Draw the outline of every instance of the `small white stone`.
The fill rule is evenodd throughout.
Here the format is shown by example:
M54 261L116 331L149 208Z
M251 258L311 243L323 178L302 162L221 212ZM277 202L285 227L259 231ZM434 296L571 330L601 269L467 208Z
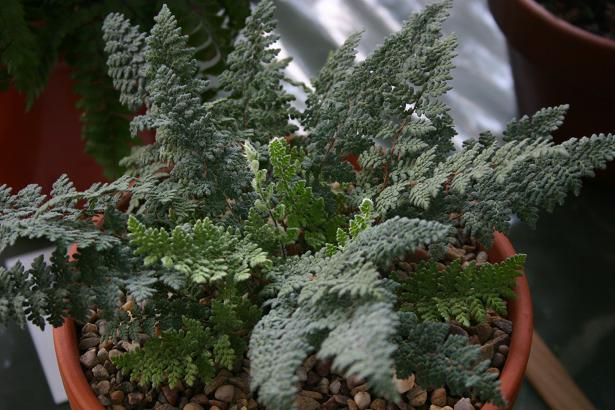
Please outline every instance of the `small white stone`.
M369 393L367 392L361 391L354 395L354 400L360 410L363 410L368 408L371 403L371 397Z
M413 374L408 377L404 379L398 379L398 378L394 376L394 382L398 392L401 394L403 394L409 391L414 387L415 383L415 375Z

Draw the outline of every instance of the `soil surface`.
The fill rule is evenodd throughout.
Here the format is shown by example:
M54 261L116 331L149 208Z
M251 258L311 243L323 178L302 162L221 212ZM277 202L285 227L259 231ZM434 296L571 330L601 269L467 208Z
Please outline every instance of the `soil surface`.
M588 0L583 2L576 0L539 0L537 1L554 14L572 24L595 34L610 38L615 40L615 1L611 0Z

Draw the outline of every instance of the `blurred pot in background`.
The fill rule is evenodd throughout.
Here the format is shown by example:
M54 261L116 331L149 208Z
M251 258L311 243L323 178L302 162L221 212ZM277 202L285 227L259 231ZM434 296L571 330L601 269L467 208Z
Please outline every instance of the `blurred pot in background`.
M84 189L94 182L103 180L102 169L93 158L85 154L84 143L80 136L81 130L80 115L75 106L77 98L73 91L68 67L61 63L56 65L50 76L46 87L30 109L26 111L26 97L12 88L5 92L0 93L0 184L6 184L16 190L32 183L40 184L46 191L50 190L53 182L63 173L70 174L78 189Z
M0 9L0 184L6 183L16 189L32 182L40 184L47 190L62 172L67 172L80 190L101 179L103 174L113 180L124 173L118 161L130 153L131 147L143 141L131 136L128 125L132 116L142 111L143 107L127 107L121 104L108 72L101 28L103 20L110 12L119 12L131 18L142 30L148 29L164 0L145 2L140 0L102 1L77 0L66 2L43 2L36 0L3 0ZM206 1L178 0L169 5L184 29L190 45L198 49L196 57L200 65L200 75L212 80L224 69L224 58L233 49L233 42L249 13L249 0L210 0ZM211 98L216 92L214 80L204 96ZM140 135L145 142L152 142L151 135ZM85 156L83 152L89 154L95 161Z
M570 108L564 124L555 135L556 141L560 142L570 137L588 136L592 133L612 132L615 128L615 40L589 32L556 16L534 0L487 0L492 13L507 40L515 85L519 115L532 114L542 107L569 104ZM606 172L600 172L601 180L615 184L615 168L612 164Z

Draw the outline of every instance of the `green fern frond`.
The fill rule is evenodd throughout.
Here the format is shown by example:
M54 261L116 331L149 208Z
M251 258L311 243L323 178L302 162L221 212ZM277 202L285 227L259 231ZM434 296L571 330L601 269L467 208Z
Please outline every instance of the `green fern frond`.
M393 296L383 282L377 268L387 268L394 259L414 250L419 246L440 240L448 233L448 227L439 224L407 219L394 218L361 232L342 249L328 258L324 253L292 258L271 273L278 295L270 301L271 310L255 327L251 335L249 355L252 367L252 388L257 390L262 403L277 408L293 408L297 379L295 371L305 357L315 351L321 358L332 359L333 367L339 371L366 379L377 394L395 400L397 393L392 382L392 357L395 347L390 341L397 319L392 304ZM364 326L366 320L370 323L369 327Z
M272 45L279 39L279 35L275 33L276 23L274 16L274 3L270 0L262 0L254 9L250 17L246 18L245 27L241 32L234 49L227 57L227 69L220 75L220 87L230 95L224 103L228 116L238 119L238 125L241 130L250 130L253 134L253 140L266 145L273 137L283 137L295 131L298 127L288 122L292 118L298 117L298 112L290 103L296 98L284 90L282 82L291 82L283 73L291 59L278 61L277 56L280 50Z
M209 330L197 320L184 317L182 329L164 332L160 337L150 338L143 348L124 354L113 359L113 363L125 374L130 375L130 379L137 381L142 385L152 384L155 388L164 382L174 387L181 381L191 385L198 379L208 381L215 376L215 367L210 350L203 347L214 345L214 338Z
M266 253L248 240L240 238L230 231L215 225L209 219L199 220L192 225L186 224L176 226L171 233L162 228L148 228L133 216L128 219L128 229L130 242L135 248L135 254L144 256L144 264L162 263L163 267L172 268L183 273L193 281L197 283L214 282L224 280L239 282L249 279L252 269L265 268L270 264Z
M525 255L514 255L499 263L478 265L472 262L464 268L459 260L454 261L443 269L439 270L434 261L420 263L416 270L410 274L407 280L401 282L401 286L397 290L398 302L402 310L414 312L423 320L455 320L466 326L470 326L471 322L484 322L487 309L492 309L502 316L507 314L506 301L515 297L514 289L516 277L520 275L525 261Z
M469 344L467 338L459 335L449 335L449 326L445 324L433 323L420 323L413 313L401 312L400 317L400 324L395 338L398 348L394 355L397 374L398 378L404 378L414 373L418 384L422 386L447 386L452 394L462 396L475 395L484 401L490 401L501 407L505 407L506 403L500 392L500 383L495 373L487 371L490 364L488 360L484 361L480 360L479 346Z

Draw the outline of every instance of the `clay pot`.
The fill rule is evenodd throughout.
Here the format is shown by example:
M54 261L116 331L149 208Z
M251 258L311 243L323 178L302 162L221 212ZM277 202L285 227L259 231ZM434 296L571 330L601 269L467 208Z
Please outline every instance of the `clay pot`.
M503 394L512 408L523 380L526 366L529 356L533 330L532 305L527 281L525 276L517 277L516 298L509 302L509 317L512 321L514 326L508 357L500 377ZM74 320L66 319L64 325L53 330L54 344L60 372L72 410L105 410L98 401L89 384L80 365L77 335ZM490 262L499 262L516 253L507 237L496 232L492 249L488 251ZM494 406L488 404L482 407L487 410L496 410Z
M84 153L84 143L80 135L81 131L80 114L75 107L77 98L72 89L73 85L69 67L62 63L58 63L50 75L46 88L33 105L27 112L25 97L13 89L0 93L0 185L6 184L17 190L31 183L41 184L47 193L60 174L67 173L78 189L85 189L95 182L104 180L101 169L94 159Z
M527 280L525 275L516 278L516 298L508 302L509 319L513 322L513 330L509 352L503 369L500 376L502 394L512 409L524 379L524 375L529 357L533 332L533 318L531 297ZM493 246L488 252L489 262L497 262L502 261L517 253L506 236L496 231ZM482 407L483 410L495 410L498 408L491 404L487 404Z
M569 103L570 108L565 122L555 136L557 143L572 137L588 136L595 133L607 133L615 131L615 118L613 111L615 104L615 41L586 31L555 16L533 0L487 0L492 13L507 40L515 87L519 115L532 114L541 108ZM606 175L615 183L615 166L611 165L606 174L602 172L603 180Z

